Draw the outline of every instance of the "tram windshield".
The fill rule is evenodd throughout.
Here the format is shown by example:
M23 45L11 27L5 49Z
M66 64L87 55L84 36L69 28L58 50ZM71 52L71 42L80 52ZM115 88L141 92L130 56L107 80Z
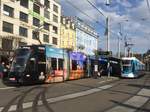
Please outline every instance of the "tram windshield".
M124 60L122 61L123 71L131 71L132 70L131 65L131 60Z
M24 70L26 66L26 64L30 54L30 49L20 49L16 50L14 59L13 60L12 65L10 70L11 72L15 71L19 71L20 72L24 71Z

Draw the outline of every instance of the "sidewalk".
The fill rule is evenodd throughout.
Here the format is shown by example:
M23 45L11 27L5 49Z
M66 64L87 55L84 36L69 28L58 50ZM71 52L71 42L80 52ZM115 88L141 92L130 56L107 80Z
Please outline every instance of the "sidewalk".
M0 88L4 88L7 87L7 86L3 84L2 79L0 79Z

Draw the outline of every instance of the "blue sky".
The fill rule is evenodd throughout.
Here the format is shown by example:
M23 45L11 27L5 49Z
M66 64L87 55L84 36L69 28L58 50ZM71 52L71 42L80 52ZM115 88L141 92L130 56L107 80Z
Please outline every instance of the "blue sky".
M135 53L143 53L150 49L150 32L149 27L150 29L150 13L147 6L146 1L147 0L111 0L111 4L110 6L106 6L105 4L105 0L88 0L90 1L97 6L98 9L102 11L105 16L109 16L110 20L110 25L111 31L110 42L111 42L110 46L112 51L116 53L117 51L118 33L120 28L119 24L120 22L123 35L123 36L119 38L122 38L121 45L121 49L123 53L124 51L124 38L126 34L127 36L128 41L134 44L132 51ZM93 8L86 0L61 0L62 9L62 13L65 15L70 16L75 16L79 17L85 21L89 24L93 26L100 36L100 48L106 50L106 38L104 34L105 30L105 17L98 13L98 11ZM74 6L78 8L78 10L71 6L67 1L71 2ZM83 12L87 14L89 17L83 14ZM98 25L96 22L97 20L99 23Z

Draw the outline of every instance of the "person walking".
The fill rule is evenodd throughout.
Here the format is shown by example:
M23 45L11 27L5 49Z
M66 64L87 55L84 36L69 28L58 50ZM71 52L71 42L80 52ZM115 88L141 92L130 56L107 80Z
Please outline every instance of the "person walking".
M109 78L110 76L110 68L111 70L110 66L110 62L108 62L107 67L107 72Z
M102 76L103 68L101 67L99 67L98 76L101 77Z
M4 72L4 67L5 69L4 65L5 63L4 62L0 62L0 78L3 78Z
M98 73L98 65L94 65L94 78L97 79Z

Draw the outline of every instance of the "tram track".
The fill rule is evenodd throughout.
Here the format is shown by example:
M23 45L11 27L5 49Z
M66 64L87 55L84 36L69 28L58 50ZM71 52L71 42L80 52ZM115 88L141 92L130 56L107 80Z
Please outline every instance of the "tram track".
M66 99L66 100L86 95L97 92L97 91L101 91L111 87L112 86L106 85L108 86L102 86L94 88L88 87L90 88L85 91L83 91L79 92L66 95L62 96L59 96L55 98L46 99L46 95L47 89L48 89L53 86L42 87L44 86L44 84L41 88L41 86L33 87L25 91L23 91L23 93L18 95L15 97L10 101L9 101L7 105L2 108L1 106L0 111L1 112L7 112L11 111L16 112L24 112L24 108L25 109L31 108L32 110L32 112L40 112L39 109L42 104L42 107L48 111L46 112L53 112L53 111L50 106L51 103L56 102L60 100L61 101ZM33 100L31 101L33 102L28 102L26 103L24 102L26 97L34 90L38 90L39 89L41 90L35 95ZM84 85L79 85L82 86ZM86 92L87 90L87 94ZM52 99L52 101L50 100ZM15 103L17 104L14 104Z
M11 100L9 101L7 105L3 107L4 108L0 110L0 112L11 112L9 111L18 112L24 112L24 107L23 109L24 105L23 106L25 99L29 94L30 93L35 90L41 89L40 90L35 96L32 103L32 112L40 112L38 109L38 103L40 100L41 99L43 105L47 111L48 112L53 112L53 111L49 105L46 99L46 94L45 96L47 89L47 87L37 86L38 87L34 87L29 89L22 94L20 94L15 97ZM17 102L15 106L14 103L14 102Z

